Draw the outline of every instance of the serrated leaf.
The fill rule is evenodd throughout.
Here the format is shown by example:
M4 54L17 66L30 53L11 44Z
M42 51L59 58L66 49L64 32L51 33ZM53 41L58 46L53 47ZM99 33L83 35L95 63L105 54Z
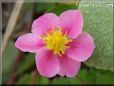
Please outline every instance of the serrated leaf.
M17 84L39 84L39 85L45 85L45 84L48 84L48 78L40 76L39 74L35 74L35 76L34 76L34 73L35 73L34 71L30 73L27 73L24 75L20 77L20 79L17 81ZM33 81L33 78L35 78L34 81ZM33 81L33 82L32 82Z
M62 77L55 77L55 78L51 80L45 77L40 76L39 74L35 74L36 78L35 76L34 83L32 84L37 84L42 85L46 84L57 85L69 85L84 84L114 84L113 79L114 81L114 77L113 72L108 71L104 70L97 69L93 68L88 69L82 68L81 70L80 68L79 74L72 78ZM18 79L17 84L31 84L32 79L33 79L35 71L34 73L34 71L30 73L26 73L25 75L21 76L19 80Z
M66 85L70 85L83 84L83 85L88 84L114 84L113 79L114 81L114 77L113 72L108 71L104 70L97 69L93 68L87 69L83 68L81 69L80 69L78 74L74 77L70 78L64 77L54 78L56 79L52 80L51 84L62 85L60 84Z
M78 75L80 78L81 76L81 80L82 78L86 83L84 84L114 84L113 79L114 81L114 77L113 72L111 72L107 70L96 69L94 68L89 68L91 69L86 70L88 69L81 69ZM81 83L83 84L82 81Z
M67 85L71 84L71 83L70 79L63 77L57 77L59 78L54 78L56 79L52 80L51 84L64 85L62 84Z
M29 74L26 74L20 78L18 82L16 83L19 84L30 84L32 80L33 74L34 76L34 72L33 72Z
M114 84L113 79L114 81L114 76L113 72L111 72L107 70L99 70L91 68L89 71L91 71L89 73L91 73L91 77L94 76L94 81L91 83L100 84ZM90 74L87 75L89 76Z
M84 19L84 29L83 27L84 31L85 31L89 33L93 36L95 42L96 48L92 56L86 63L89 67L90 66L106 70L111 70L112 72L114 67L113 62L113 8L110 4L110 6L100 6L100 8L98 3L90 3L95 5L93 6L94 5L89 5L87 6L86 0L80 3L79 8L81 11L83 15ZM102 3L99 5L103 5Z

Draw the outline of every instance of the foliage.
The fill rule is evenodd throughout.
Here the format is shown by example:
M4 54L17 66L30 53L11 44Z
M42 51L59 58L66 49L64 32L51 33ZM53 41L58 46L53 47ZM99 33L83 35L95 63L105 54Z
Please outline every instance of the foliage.
M84 4L84 2L82 1L79 6L75 4L51 3L35 3L34 6L35 13L39 16L44 13L51 12L53 12L57 14L58 15L64 11L66 10L73 9L80 9L84 17L84 31L88 32L89 33L93 36L95 40L96 48L92 56L88 61L84 63L76 76L72 78L69 78L57 76L53 78L49 79L39 75L40 74L37 74L34 76L34 70L36 69L35 60L35 54L25 53L24 52L24 56L20 62L16 66L16 70L13 75L15 76L14 79L15 79L13 83L18 84L31 84L33 80L33 79L35 76L34 83L35 84L53 84L51 85L58 84L70 85L79 84L114 84L113 79L114 81L114 75L112 71L113 69L113 27L113 16L112 7L86 7L80 6ZM16 60L17 56L19 52L15 47L14 44L14 40L13 42L11 38L10 41L2 58L2 73L3 77L2 79L2 83L4 83L8 80L12 78L10 76L12 73L13 67ZM30 9L30 6L33 6L33 3L26 3L24 9L25 10L28 12L28 11L33 9L34 8Z
M113 8L112 6L108 6L104 7L105 6L99 7L99 4L95 4L94 2L94 4L98 6L96 7L92 6L94 5L88 6L84 6L84 2L81 2L78 9L80 9L84 17L84 29L83 27L84 31L85 31L89 33L93 36L95 42L96 48L92 56L86 63L89 67L90 66L95 67L101 69L109 70L113 71L114 70L113 67L114 69L113 60L114 62L113 57L113 19L112 21L113 17Z

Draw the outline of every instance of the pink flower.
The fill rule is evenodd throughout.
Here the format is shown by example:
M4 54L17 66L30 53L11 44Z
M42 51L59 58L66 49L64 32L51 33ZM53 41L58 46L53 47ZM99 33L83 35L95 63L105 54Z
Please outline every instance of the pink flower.
M82 32L83 23L83 19L81 14L79 10L69 10L64 12L58 17L56 14L50 13L45 14L34 21L32 25L32 29L31 33L28 33L19 37L14 45L22 51L25 52L31 52L36 53L36 55L35 59L37 68L40 74L43 76L49 77L49 78L54 76L58 74L61 76L64 76L71 77L75 76L80 68L82 62L86 61L92 54L93 51L95 47L93 38L87 33L86 32Z

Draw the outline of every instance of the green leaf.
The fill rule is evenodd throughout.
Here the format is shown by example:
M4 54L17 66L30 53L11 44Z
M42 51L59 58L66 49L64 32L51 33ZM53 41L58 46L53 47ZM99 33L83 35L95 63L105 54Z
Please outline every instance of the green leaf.
M34 71L30 73L27 73L22 76L21 77L16 83L19 84L38 84L43 85L48 84L49 80L48 82L48 78L43 77L37 74L35 74L35 77L34 74L35 72ZM33 77L34 78L34 82L33 79ZM32 83L32 81L33 81L33 82Z
M53 79L51 79L51 80L45 77L40 76L39 74L35 74L34 84L44 85L45 84L49 84L54 85L52 84L57 85L69 85L84 84L114 84L113 79L114 81L114 76L113 72L108 71L99 69L92 68L86 69L87 68L83 68L79 70L78 74L74 77L70 78L62 77L53 77ZM17 82L17 84L29 84L31 83L34 76L34 71L30 73L27 73L21 76L20 78Z
M70 79L63 77L57 77L59 78L54 78L56 79L52 80L52 83L50 80L50 84L64 85L62 84L67 85L71 84L71 83Z
M67 10L76 9L77 9L78 5L77 6L74 2L74 4L60 4L56 5L53 9L47 10L47 12L52 12L58 15L59 15L63 12Z
M82 1L80 4L78 9L80 9L83 15L84 19L84 29L83 27L84 31L85 31L89 33L93 36L95 43L96 47L94 51L92 56L91 57L86 63L89 67L90 66L97 68L106 70L110 70L112 71L114 70L113 67L114 69L113 60L113 8L110 4L110 6L104 6L103 5L102 3L100 4L101 6L100 7L98 3L90 3L95 5L94 6L89 4L88 3L88 7L86 1L86 0L84 1L86 2Z
M46 11L49 10L53 9L54 6L55 8L55 4L51 3L46 4L48 3L38 3L37 2L36 7L35 9L37 13L41 13Z
M39 75L36 79L36 80L35 84L39 84L44 85L48 84L49 82L48 78L40 76ZM40 82L39 80L40 78Z
M90 77L94 76L95 79L94 80L92 83L99 84L114 84L114 80L113 82L114 78L114 76L113 72L111 72L107 70L97 70L92 68L91 70L90 68L90 72L92 76ZM88 75L89 77L89 72Z
M18 51L15 47L13 42L11 41L9 41L5 51L2 57L2 77L3 75L2 80L3 82L8 79L8 78L12 71L12 69L11 69L15 60L18 53Z
M108 71L104 70L97 69L93 68L87 69L83 68L79 70L78 74L74 77L70 78L64 77L58 77L56 78L55 76L54 80L52 80L51 84L55 84L60 85L58 84L69 85L84 84L84 85L87 84L114 84L113 79L114 81L114 76L113 72Z
M35 61L34 57L35 59L35 54L30 53L32 54L28 53L23 59L18 66L17 70L15 74L17 76L18 74L18 76L22 74L28 70L35 66Z
M16 83L19 84L30 84L32 80L33 74L34 76L34 72L33 72L29 74L26 74L20 78L18 82Z
M76 76L78 76L85 81L85 84L114 84L113 79L114 81L114 77L113 72L107 71L109 70L104 70L92 68L88 69L89 70L85 69L82 69L80 70L78 75ZM83 84L82 81L81 83Z

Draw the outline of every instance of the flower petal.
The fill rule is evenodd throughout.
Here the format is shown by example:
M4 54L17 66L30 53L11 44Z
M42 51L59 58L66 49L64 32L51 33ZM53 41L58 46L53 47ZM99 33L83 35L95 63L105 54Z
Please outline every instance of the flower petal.
M52 28L52 26L56 28L56 26L57 28L59 24L58 20L58 16L52 13L49 13L45 14L42 16L38 18L33 22L32 27L32 32L37 34L40 35L44 34L44 33Z
M92 54L95 47L94 41L92 37L92 35L91 37L88 33L82 32L73 42L69 44L70 46L70 47L67 52L68 56L71 57L71 58L76 60L77 61L82 62L87 60Z
M27 33L27 34L20 36L16 41L15 46L19 49L24 52L37 52L40 48L44 46L44 43L42 39L37 35L32 33Z
M58 73L59 69L59 66L58 59L51 51L47 50L44 48L42 48L36 55L35 59L36 61L36 65L39 72L42 76L44 76L49 77L49 78L54 76Z
M60 69L59 74L59 75L64 76L66 75L68 77L73 77L77 74L79 69L80 69L81 63L74 60L70 58L66 55L62 56L64 57L59 58Z
M76 38L82 31L83 23L83 19L81 14L79 10L68 10L70 11L66 11L62 13L59 17L60 26L62 27L63 31L67 31L68 32L68 36L71 38Z

